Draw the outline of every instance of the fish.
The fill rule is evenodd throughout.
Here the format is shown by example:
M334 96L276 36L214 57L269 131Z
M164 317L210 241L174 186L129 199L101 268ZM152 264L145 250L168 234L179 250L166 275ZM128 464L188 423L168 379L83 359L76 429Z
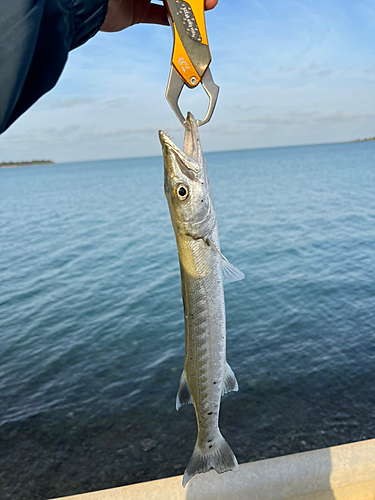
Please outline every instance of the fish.
M238 384L233 371L226 360L226 321L223 284L243 279L245 275L231 264L221 253L216 217L206 163L201 145L197 123L193 115L188 113L185 125L183 150L179 149L165 132L159 130L159 138L162 146L164 166L164 188L176 240L180 267L182 300L183 300L185 332L185 360L176 400L176 410L180 409L181 405L192 403L195 409L198 431L196 443L191 458L183 475L183 487L196 474L203 473L213 468L219 473L237 469L238 465L236 457L220 431L218 422L221 398L224 393L238 390Z

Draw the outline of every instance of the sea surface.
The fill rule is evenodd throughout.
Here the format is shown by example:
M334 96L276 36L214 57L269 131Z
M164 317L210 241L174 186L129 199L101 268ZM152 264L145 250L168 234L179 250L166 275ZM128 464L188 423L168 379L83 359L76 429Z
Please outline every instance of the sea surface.
M190 457L196 437L195 417L191 406L175 411L175 397L184 360L184 333L178 257L164 191L162 158L157 157L0 169L0 498L5 499L43 499L181 474ZM375 142L276 148L206 154L213 192L223 254L247 276L244 281L226 285L228 360L236 374L241 391L224 396L221 411L221 429L241 462L260 459L375 437Z

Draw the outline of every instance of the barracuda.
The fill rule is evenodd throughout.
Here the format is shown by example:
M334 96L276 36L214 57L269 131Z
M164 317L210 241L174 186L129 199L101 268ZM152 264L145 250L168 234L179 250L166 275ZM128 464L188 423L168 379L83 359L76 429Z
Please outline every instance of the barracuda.
M192 456L183 476L183 487L195 475L213 469L220 473L236 469L238 465L234 454L220 432L218 424L221 396L227 392L239 390L234 373L226 361L226 323L223 285L228 282L244 279L244 275L227 261L220 251L217 223L207 171L206 163L203 155L196 121L190 112L187 117L183 151L181 151L164 132L159 131L159 137L163 148L164 166L164 186L176 239L180 265L182 295L184 308L185 330L185 362L176 400L177 410L184 404L193 403L195 410L198 428L198 436Z

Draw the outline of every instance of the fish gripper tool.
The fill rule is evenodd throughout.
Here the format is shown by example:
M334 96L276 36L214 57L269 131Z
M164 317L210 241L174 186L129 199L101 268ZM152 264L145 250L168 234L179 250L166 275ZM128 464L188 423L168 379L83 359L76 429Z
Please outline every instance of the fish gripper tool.
M185 126L186 119L183 115L178 103L181 92L185 84L189 88L195 88L201 83L210 100L206 114L202 120L197 120L197 125L200 126L208 122L211 118L218 98L219 88L214 82L209 67L211 59L207 36L204 11L204 0L164 0L170 22L174 35L174 41L170 73L166 91L166 97L173 110L181 123Z

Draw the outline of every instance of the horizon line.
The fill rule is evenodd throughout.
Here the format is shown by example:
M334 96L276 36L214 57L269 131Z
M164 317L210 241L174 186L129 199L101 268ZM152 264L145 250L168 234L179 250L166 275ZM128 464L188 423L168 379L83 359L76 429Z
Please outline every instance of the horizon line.
M220 153L227 153L243 151L251 151L273 149L304 147L326 145L351 144L355 143L370 142L375 142L375 138L368 139L359 139L347 141L330 142L316 143L309 143L289 145L270 146L264 147L242 148L237 149L221 150L212 150L205 152L205 155L209 154ZM162 157L162 153L157 155L137 156L129 156L113 158L90 159L82 160L58 161L54 162L56 165L61 164L76 163L93 162L108 161L127 160L147 158L147 159L154 158L158 158Z
M252 151L274 149L303 147L327 145L349 144L367 142L375 142L375 137L371 137L373 138L358 139L347 141L328 142L310 143L287 145L245 148L218 150L209 150L204 154L227 153L245 151ZM128 156L113 158L86 159L80 160L58 161L50 159L43 161L51 161L54 165L77 163L79 163L109 161L114 161L123 160L159 158L162 157L162 153L157 155L137 156ZM9 163L18 164L16 163L32 162L37 160L6 160L0 161L0 164Z

